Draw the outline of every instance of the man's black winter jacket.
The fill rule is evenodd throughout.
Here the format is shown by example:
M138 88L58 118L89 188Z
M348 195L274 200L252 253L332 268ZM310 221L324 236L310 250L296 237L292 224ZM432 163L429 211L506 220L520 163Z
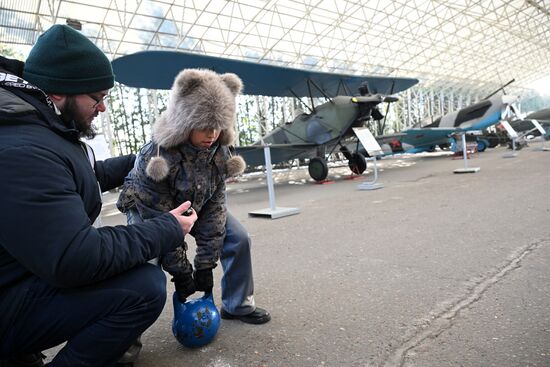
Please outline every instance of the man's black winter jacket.
M77 131L63 122L51 107L51 103L42 92L26 84L17 74L20 70L10 61L0 58L0 307L0 340L25 297L25 286L32 277L40 277L56 287L77 287L97 282L125 271L173 249L183 242L183 233L175 218L168 213L140 225L94 228L92 224L100 213L101 205L98 181L103 191L119 186L132 165L133 157L116 158L97 163L94 172L79 140Z

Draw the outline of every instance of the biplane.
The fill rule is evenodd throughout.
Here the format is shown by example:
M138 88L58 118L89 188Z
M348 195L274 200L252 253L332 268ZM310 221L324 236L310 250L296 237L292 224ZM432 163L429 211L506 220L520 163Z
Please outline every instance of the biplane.
M276 128L252 145L235 148L250 166L264 165L264 147L269 145L272 164L297 159L309 159L308 170L311 177L318 181L325 180L328 174L327 157L337 149L343 153L351 170L357 174L364 172L366 165L365 156L358 150L360 145L352 143L357 140L351 128L363 126L369 121L380 120L384 117L377 106L385 102L390 103L398 100L393 94L401 92L418 83L418 79L318 72L271 65L181 52L161 51L145 51L116 58L112 63L117 81L128 86L155 89L170 89L177 74L182 70L188 68L203 68L210 69L218 73L235 73L242 79L244 86L243 94L286 97L294 97L301 101L306 110L290 121ZM315 99L324 101L315 105ZM355 146L354 151L350 150L349 146Z

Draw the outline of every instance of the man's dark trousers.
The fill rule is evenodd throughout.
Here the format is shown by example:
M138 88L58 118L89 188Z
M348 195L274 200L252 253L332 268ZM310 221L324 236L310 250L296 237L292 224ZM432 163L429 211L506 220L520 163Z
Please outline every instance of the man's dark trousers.
M0 359L6 359L10 356L41 351L68 341L48 366L112 366L139 335L143 333L160 315L166 300L166 279L162 270L157 266L145 264L119 275L89 286L65 289L55 288L38 278L31 278L17 285L26 295L25 303L17 315L13 325L0 342Z

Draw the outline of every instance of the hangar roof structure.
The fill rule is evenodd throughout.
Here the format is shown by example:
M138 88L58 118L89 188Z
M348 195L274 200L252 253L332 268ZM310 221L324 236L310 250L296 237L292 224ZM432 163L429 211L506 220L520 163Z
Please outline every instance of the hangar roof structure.
M515 78L517 87L530 88L533 83L550 75L550 8L547 0L319 0L172 0L0 0L0 43L29 46L35 43L39 35L53 24L68 23L78 27L112 58L144 50L177 50L319 71L379 76L397 76L418 78L424 86L448 86L471 90L486 90Z

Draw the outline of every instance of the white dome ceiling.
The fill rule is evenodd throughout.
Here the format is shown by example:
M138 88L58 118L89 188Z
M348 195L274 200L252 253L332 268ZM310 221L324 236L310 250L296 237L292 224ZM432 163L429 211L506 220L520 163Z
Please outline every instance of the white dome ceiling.
M542 78L550 76L550 10L544 0L403 0L385 1L307 0L303 1L247 0L176 1L82 0L77 1L61 0L0 0L0 42L7 44L32 45L43 31L53 24L75 19L82 24L82 31L112 58L137 51L154 49L191 51L212 55L323 71L367 75L418 77L422 86L434 85L486 90L515 78L515 87L526 88Z

